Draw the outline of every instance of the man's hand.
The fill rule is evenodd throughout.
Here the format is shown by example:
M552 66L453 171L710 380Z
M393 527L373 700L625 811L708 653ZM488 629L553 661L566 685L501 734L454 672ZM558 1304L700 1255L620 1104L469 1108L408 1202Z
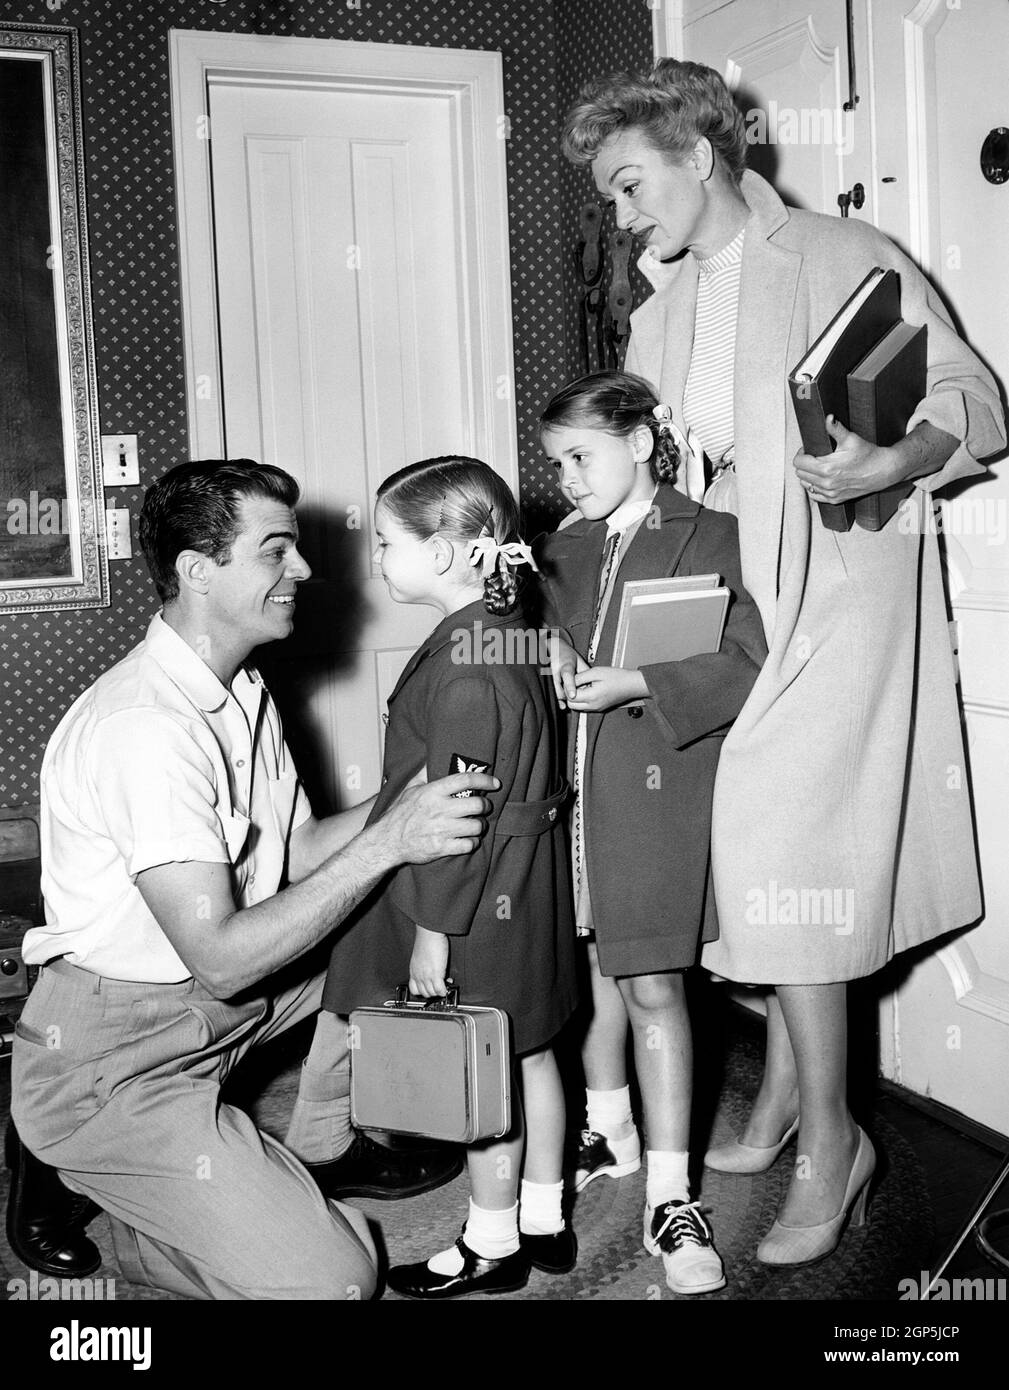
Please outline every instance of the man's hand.
M555 692L560 708L568 708L568 703L576 694L576 678L578 674L589 669L588 664L572 646L553 633L550 640L550 657L551 675Z
M492 809L486 797L473 795L457 799L460 792L498 790L501 782L489 773L468 772L448 776L422 786L408 786L387 811L371 828L386 835L395 856L395 863L426 863L444 856L470 853L476 848L486 828L482 818Z
M417 924L415 943L409 966L409 985L411 993L427 998L441 997L447 993L446 976L449 959L449 938L445 934L428 930Z
M893 449L872 444L828 416L827 429L837 446L833 453L818 458L799 451L792 462L796 472L813 502L836 504L877 492L898 482L901 476L899 461Z
M632 701L649 697L648 688L640 671L620 668L587 666L576 678L576 693L574 698L568 700L568 708L578 712L602 712Z

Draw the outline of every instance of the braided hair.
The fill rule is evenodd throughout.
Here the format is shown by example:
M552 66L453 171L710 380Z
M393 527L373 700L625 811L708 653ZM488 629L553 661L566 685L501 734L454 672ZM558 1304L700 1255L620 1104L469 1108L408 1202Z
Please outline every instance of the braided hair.
M487 536L501 545L520 540L518 506L506 482L484 462L464 456L443 456L411 464L387 478L378 489L377 498L407 532L423 540L437 533L461 545ZM507 615L517 606L521 580L503 559L484 582L483 602L487 612L494 615Z
M601 430L618 437L628 437L641 427L648 428L653 438L653 449L649 462L652 479L657 483L673 483L680 464L680 452L666 423L656 418L654 412L659 403L656 394L645 379L631 372L601 371L583 376L565 386L551 398L538 420L540 429L577 427Z

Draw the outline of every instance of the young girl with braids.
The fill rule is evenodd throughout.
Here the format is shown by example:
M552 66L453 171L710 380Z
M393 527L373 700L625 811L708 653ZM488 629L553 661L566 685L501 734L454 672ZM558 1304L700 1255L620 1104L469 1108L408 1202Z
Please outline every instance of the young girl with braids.
M626 373L600 372L581 378L554 395L540 418L543 447L557 469L560 488L579 513L545 541L539 558L549 621L562 631L551 661L559 703L570 711L574 799L572 833L578 934L588 936L594 1007L583 1049L588 1109L573 1184L578 1191L599 1176L619 1177L640 1168L640 1144L631 1113L625 1059L629 1023L648 1143L644 1246L664 1259L667 1284L680 1295L710 1292L726 1282L709 1225L688 1191L688 1150L693 1050L682 973L698 960L701 943L718 936L709 872L709 832L713 782L722 739L746 699L766 653L759 614L741 582L735 517L705 510L673 486L679 457L662 408L646 380ZM719 652L627 671L611 665L622 588L625 581L716 573L733 594Z
M394 601L435 607L445 616L407 665L389 700L383 785L370 816L377 817L420 771L432 778L448 773L456 759L488 765L502 787L494 793L485 836L472 855L396 870L336 940L323 1005L337 1015L391 998L402 982L423 997L441 996L450 978L465 1005L494 1005L508 1012L518 1062L514 1127L504 1139L469 1148L470 1207L461 1238L431 1259L389 1271L390 1288L414 1298L442 1299L472 1292L498 1293L525 1285L531 1265L548 1272L565 1272L575 1261L574 1236L561 1217L564 1106L562 1087L550 1045L575 1006L575 943L563 808L567 792L554 696L541 672L537 637L520 615L515 566L533 558L519 538L518 508L505 482L486 465L471 458L448 457L417 463L391 476L378 491L375 520L382 573Z

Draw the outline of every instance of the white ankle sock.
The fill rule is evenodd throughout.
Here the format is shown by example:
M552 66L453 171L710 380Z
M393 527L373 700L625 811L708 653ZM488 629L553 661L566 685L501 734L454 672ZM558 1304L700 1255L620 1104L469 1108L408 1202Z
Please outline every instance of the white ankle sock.
M608 1139L628 1139L636 1132L631 1109L629 1086L625 1086L615 1090L607 1091L586 1090L587 1128L591 1131L604 1134Z
M531 1235L543 1235L560 1233L564 1228L561 1204L564 1185L562 1181L552 1184L538 1184L522 1179L519 1205L521 1233Z
M463 1234L466 1245L478 1255L488 1259L500 1259L519 1250L518 1217L518 1203L505 1210L490 1210L478 1208L470 1198L469 1213ZM427 1260L428 1268L435 1273L447 1275L459 1274L463 1266L463 1257L457 1246L453 1246Z
M648 1208L654 1208L672 1201L689 1201L688 1167L689 1157L688 1152L662 1151L649 1151L647 1153L646 1198Z

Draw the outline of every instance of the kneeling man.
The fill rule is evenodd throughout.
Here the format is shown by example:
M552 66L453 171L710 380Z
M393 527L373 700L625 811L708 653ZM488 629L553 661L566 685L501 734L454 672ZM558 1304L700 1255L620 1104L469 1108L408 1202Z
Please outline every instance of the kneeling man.
M346 1073L328 1069L324 1032L312 1043L286 1147L259 1131L244 1112L220 1102L220 1085L248 1050L318 1011L325 976L292 964L323 939L397 865L472 851L482 832L486 800L464 793L496 788L495 778L471 772L407 790L383 818L364 830L369 804L322 821L314 820L284 739L276 709L257 672L245 664L253 648L291 633L297 584L311 573L298 551L297 483L278 468L242 461L189 463L172 470L148 491L140 522L141 545L164 606L138 647L75 701L48 744L42 771L43 888L48 921L25 936L24 958L42 969L18 1025L13 1054L9 1235L16 1254L46 1273L79 1275L96 1269L100 1256L82 1230L96 1203L110 1215L117 1258L126 1278L194 1298L311 1299L365 1298L375 1288L375 1253L362 1214L326 1198L360 1192L389 1196L424 1191L458 1172L459 1160L442 1152L390 1150L358 1135L348 1152L333 1152L348 1105Z

